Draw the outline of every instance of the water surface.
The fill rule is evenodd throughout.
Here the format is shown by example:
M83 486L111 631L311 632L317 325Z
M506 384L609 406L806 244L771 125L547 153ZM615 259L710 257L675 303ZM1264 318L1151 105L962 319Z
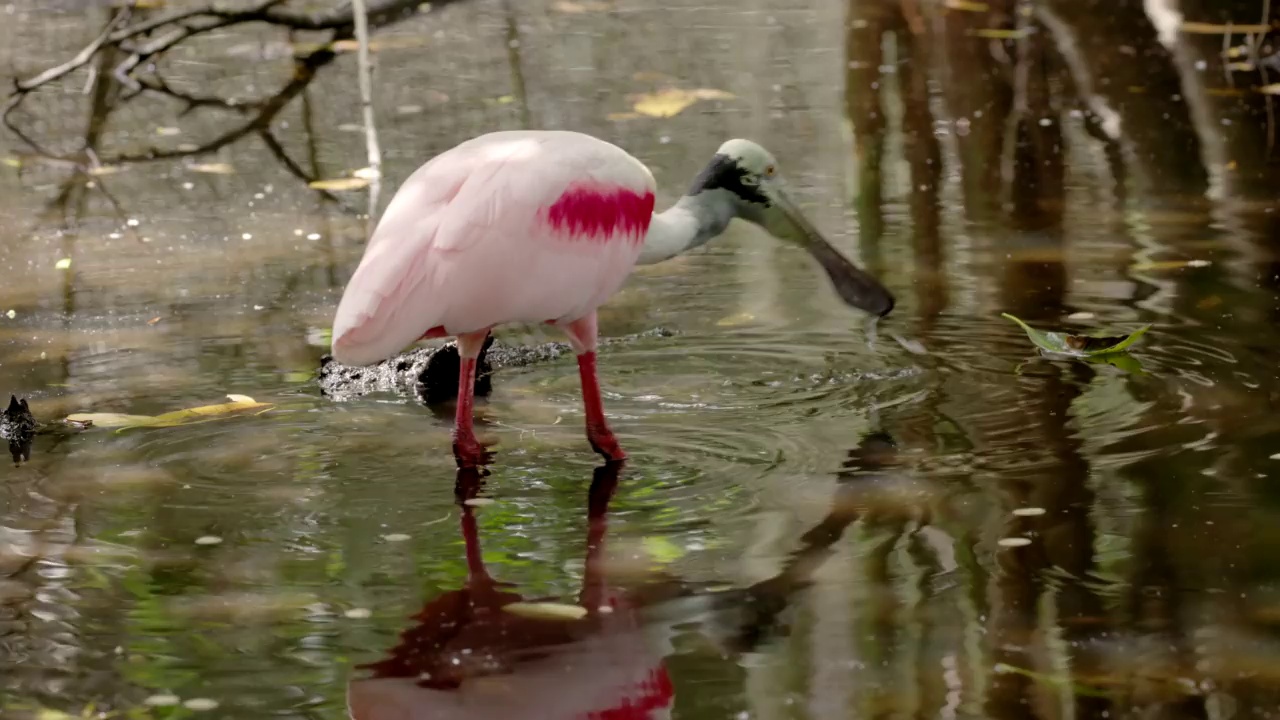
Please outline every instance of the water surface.
M807 256L744 226L690 255L641 270L601 312L601 334L617 337L663 325L678 334L613 345L600 358L606 408L631 460L616 474L588 450L572 360L499 372L479 426L500 452L483 485L462 477L461 492L492 503L460 505L449 447L450 408L435 413L391 392L335 404L313 385L331 316L366 238L363 190L328 199L306 186L253 133L205 155L131 164L89 177L6 134L0 182L0 391L26 397L45 423L75 412L161 413L243 394L273 405L268 411L178 427L37 435L29 461L0 471L0 701L4 717L36 717L40 708L131 717L344 718L351 700L408 695L423 707L457 683L490 699L518 696L532 717L576 717L555 699L645 700L675 718L1084 717L1271 717L1280 705L1277 466L1278 187L1257 75L1223 70L1220 35L1182 35L1166 47L1136 0L1102 20L1065 2L1046 2L1026 21L1003 3L817 2L503 2L470 0L378 30L376 105L388 195L423 160L476 133L524 126L583 130L622 145L653 169L663 205L673 201L724 138L748 136L770 147L816 225L898 296L895 313L877 323L841 304ZM212 139L243 122L241 114L153 97L95 99L83 70L33 95L14 118L52 155L74 155L87 143L102 160ZM286 151L310 177L339 177L366 164L352 53L340 54L270 126ZM258 25L211 33L163 60L166 78L192 91L266 97L291 75L287 33ZM349 682L414 638L435 649L463 591L478 608L504 593L613 610L576 623L473 624L425 681L411 662L398 688ZM23 1L1 9L0 58L21 78L63 61L95 36L107 11ZM1003 311L1048 329L1150 331L1132 353L1142 370L1040 355ZM727 91L668 118L629 117L636 95L670 87ZM1189 20L1257 19L1260 3L1188 4ZM506 342L560 340L544 328L506 328ZM1022 21L1036 29L1025 41L1003 39Z

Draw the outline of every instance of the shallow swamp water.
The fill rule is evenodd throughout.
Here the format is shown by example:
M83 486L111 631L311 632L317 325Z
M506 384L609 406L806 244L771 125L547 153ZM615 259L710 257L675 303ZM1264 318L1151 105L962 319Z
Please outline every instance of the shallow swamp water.
M671 329L609 345L599 360L607 412L631 458L621 469L602 467L581 436L582 410L572 358L497 371L476 427L499 451L487 478L459 476L449 451L452 411L386 392L337 403L314 383L334 309L366 239L366 188L317 192L308 181L349 177L368 164L353 51L308 68L294 62L334 36L250 22L199 34L154 61L167 90L135 93L108 78L129 53L118 48L24 97L0 148L0 393L26 398L41 426L25 459L0 468L0 718L516 717L547 718L1266 718L1280 707L1280 418L1279 153L1262 58L1276 43L1259 1L1163 3L988 2L724 0L452 0L376 27L374 94L386 199L418 164L466 138L503 127L571 128L621 144L653 169L665 207L727 137L750 137L772 149L814 224L897 295L897 309L878 323L842 305L808 256L745 226L691 254L640 270L600 313L604 337ZM26 0L0 6L0 74L27 79L74 57L117 12L110 5ZM1042 355L1004 312L1044 329L1125 333L1152 326L1122 364ZM233 393L270 406L166 427L66 429L59 419L82 412L152 415L224 402ZM264 126L237 133L278 89L302 76L308 81ZM562 340L543 327L500 330L506 344ZM135 8L132 24L197 3ZM558 605L609 609L571 620ZM378 714L400 701L419 715ZM237 108L189 100L239 97Z

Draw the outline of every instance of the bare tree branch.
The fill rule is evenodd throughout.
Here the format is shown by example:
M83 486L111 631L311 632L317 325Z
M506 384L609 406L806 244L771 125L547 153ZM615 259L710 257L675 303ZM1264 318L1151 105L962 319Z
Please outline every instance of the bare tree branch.
M273 96L263 101L257 114L246 123L214 139L189 150L154 149L138 154L123 154L103 161L108 164L141 162L190 156L211 153L239 140L246 136L269 128L272 121L315 77L317 70L333 61L337 54L326 46L298 60L295 65L294 77ZM335 33L335 39L341 39Z

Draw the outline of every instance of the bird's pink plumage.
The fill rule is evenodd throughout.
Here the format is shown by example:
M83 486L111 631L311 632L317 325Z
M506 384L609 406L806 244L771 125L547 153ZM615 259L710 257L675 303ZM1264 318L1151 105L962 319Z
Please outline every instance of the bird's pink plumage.
M617 147L582 134L559 131L505 131L474 138L432 159L408 178L387 207L335 314L333 354L340 363L365 365L384 359L420 338L480 331L503 322L568 322L587 316L617 291L632 270L652 218L655 185L652 176L641 163Z
M639 193L626 188L611 188L599 186L573 185L547 209L546 219L552 228L574 239L604 242L617 238L626 238L635 244L642 241L651 219L656 197L652 192Z

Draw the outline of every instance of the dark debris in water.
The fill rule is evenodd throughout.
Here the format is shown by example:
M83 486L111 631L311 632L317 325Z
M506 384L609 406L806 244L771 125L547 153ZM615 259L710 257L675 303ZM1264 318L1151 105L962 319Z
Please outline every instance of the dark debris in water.
M7 440L14 464L29 460L32 440L39 425L30 410L26 399L18 400L17 396L12 395L7 409L0 416L0 439Z
M345 401L375 392L410 393L421 402L430 405L451 401L456 397L460 361L455 340L438 346L415 348L372 366L348 366L337 362L329 355L323 356L317 381L324 396L332 400ZM491 392L492 374L496 369L523 367L552 361L573 355L571 345L561 342L524 346L508 345L495 340L491 334L486 340L477 364L476 396L486 396ZM660 327L639 333L600 340L601 348L652 338L666 338L676 334L668 329Z

